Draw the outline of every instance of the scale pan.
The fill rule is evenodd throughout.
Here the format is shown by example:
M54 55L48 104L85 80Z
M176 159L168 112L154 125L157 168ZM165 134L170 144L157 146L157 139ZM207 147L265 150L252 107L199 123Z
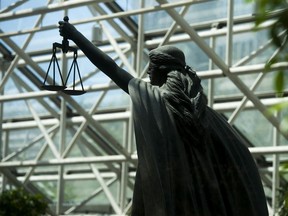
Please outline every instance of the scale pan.
M83 90L75 90L69 89L65 89L61 91L65 93L65 94L72 95L81 95L87 92Z
M58 91L63 90L67 87L66 86L54 85L42 85L42 88L46 90L53 91Z

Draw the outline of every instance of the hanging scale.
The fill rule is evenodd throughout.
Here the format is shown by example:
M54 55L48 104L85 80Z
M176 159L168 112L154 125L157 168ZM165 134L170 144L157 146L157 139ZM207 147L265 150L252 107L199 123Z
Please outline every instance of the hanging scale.
M87 92L84 89L77 60L78 55L77 52L77 48L71 47L69 46L69 42L67 38L63 38L62 43L63 44L57 43L58 42L53 43L52 52L52 57L49 64L43 83L42 88L46 90L53 91L61 91L69 95L81 95ZM74 52L73 56L73 60L65 81L65 83L63 77L63 76L60 69L58 61L56 56L57 48L61 48L63 53L68 53L66 52L70 51ZM67 88L67 83L71 74L72 74L73 83L72 88ZM47 84L47 79L51 69L52 71L52 84ZM78 76L80 82L81 88L82 89L76 89L76 76ZM56 83L56 76L61 78L60 79L60 84ZM63 20L68 23L69 19L66 15Z

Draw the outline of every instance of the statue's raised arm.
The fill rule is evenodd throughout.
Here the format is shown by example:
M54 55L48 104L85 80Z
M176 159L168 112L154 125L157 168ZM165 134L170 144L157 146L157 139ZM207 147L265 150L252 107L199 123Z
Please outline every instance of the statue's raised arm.
M65 21L59 21L59 29L60 35L64 37L73 41L83 52L94 65L108 76L123 90L128 93L128 83L133 77L132 75L117 65L114 60L98 48L91 42L80 32L71 24Z

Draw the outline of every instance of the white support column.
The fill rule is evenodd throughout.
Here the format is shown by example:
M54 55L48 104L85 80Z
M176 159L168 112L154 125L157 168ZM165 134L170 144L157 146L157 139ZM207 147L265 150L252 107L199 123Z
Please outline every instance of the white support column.
M208 106L212 108L213 108L214 100L214 78L210 78L208 81ZM211 48L211 49L215 50L216 41L216 37L212 36L210 38L210 44L209 44ZM213 70L214 66L213 60L209 59L209 70ZM216 27L214 26L213 25L211 30L214 31L216 30Z
M67 117L66 119L67 106L66 101L64 97L61 97L61 106L60 123L60 127L59 134L60 132L59 143L59 153L61 158L63 158L63 154L65 147L67 133L66 135L67 127ZM63 165L59 165L58 170L58 180L57 197L56 212L59 216L62 212L62 209L64 201L65 182L64 181L63 177L64 173L64 167ZM68 64L68 60L65 53L62 52L61 58L62 62L62 69L61 67L63 79L66 79L67 75ZM64 16L67 16L67 10L64 11Z
M227 0L227 24L226 45L226 64L230 67L231 67L233 58L233 26L234 8L234 0Z
M143 14L139 14L138 17L138 35L137 42L136 65L136 74L138 78L140 75L140 71L142 70L143 62L144 43L144 16ZM144 8L145 6L145 2L146 1L142 0L140 2L140 8Z
M274 154L273 157L273 163L272 182L272 213L273 215L277 215L277 213L279 210L279 199L280 179L279 164L280 155L276 154ZM278 131L274 128L273 129L273 146L275 147L279 146L279 135ZM276 113L275 117L279 117L279 113Z
M3 124L4 104L2 103L0 103L0 161L2 161L4 157L6 157L7 152L6 147L6 142L3 142L5 136L3 132ZM1 81L2 79L5 75L6 67L6 63L5 61L1 61L1 58L0 60L0 77ZM1 183L2 183L0 188L0 192L2 192L4 190L5 186L5 177L2 173L0 178L2 179ZM1 96L4 95L4 89L0 89L0 94Z
M126 162L122 162L121 165L121 174L119 180L120 184L119 189L119 203L121 211L122 214L126 206L128 198L127 199L128 180L129 176L128 175L128 163Z

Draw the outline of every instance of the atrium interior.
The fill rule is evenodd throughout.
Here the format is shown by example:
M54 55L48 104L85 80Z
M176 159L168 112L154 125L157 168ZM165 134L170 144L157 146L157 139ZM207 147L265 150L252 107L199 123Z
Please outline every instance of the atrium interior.
M266 62L280 51L273 43L269 31L277 16L271 15L255 29L255 3L242 0L112 0L0 0L0 119L1 123L0 158L0 185L1 191L22 187L30 193L43 195L49 204L49 215L125 215L130 210L137 163L131 104L129 96L118 87L89 61L79 49L75 55L76 45L70 40L71 51L64 53L59 48L53 48L53 42L61 43L63 38L59 35L58 24L67 15L71 24L122 67L134 76L148 81L147 71L148 65L148 51L168 43L177 47L185 53L187 64L193 68L201 79L204 90L208 98L208 105L224 116L246 141L247 145L258 166L267 199L268 208L271 215L276 215L283 203L283 194L288 191L287 182L288 125L287 123L288 109L276 109L283 104L288 104L288 85L284 86L282 96L278 97L275 93L274 79L279 71L287 71L288 62L282 61L273 64L267 73ZM66 90L51 91L51 86L67 86ZM77 59L76 73L68 73Z

